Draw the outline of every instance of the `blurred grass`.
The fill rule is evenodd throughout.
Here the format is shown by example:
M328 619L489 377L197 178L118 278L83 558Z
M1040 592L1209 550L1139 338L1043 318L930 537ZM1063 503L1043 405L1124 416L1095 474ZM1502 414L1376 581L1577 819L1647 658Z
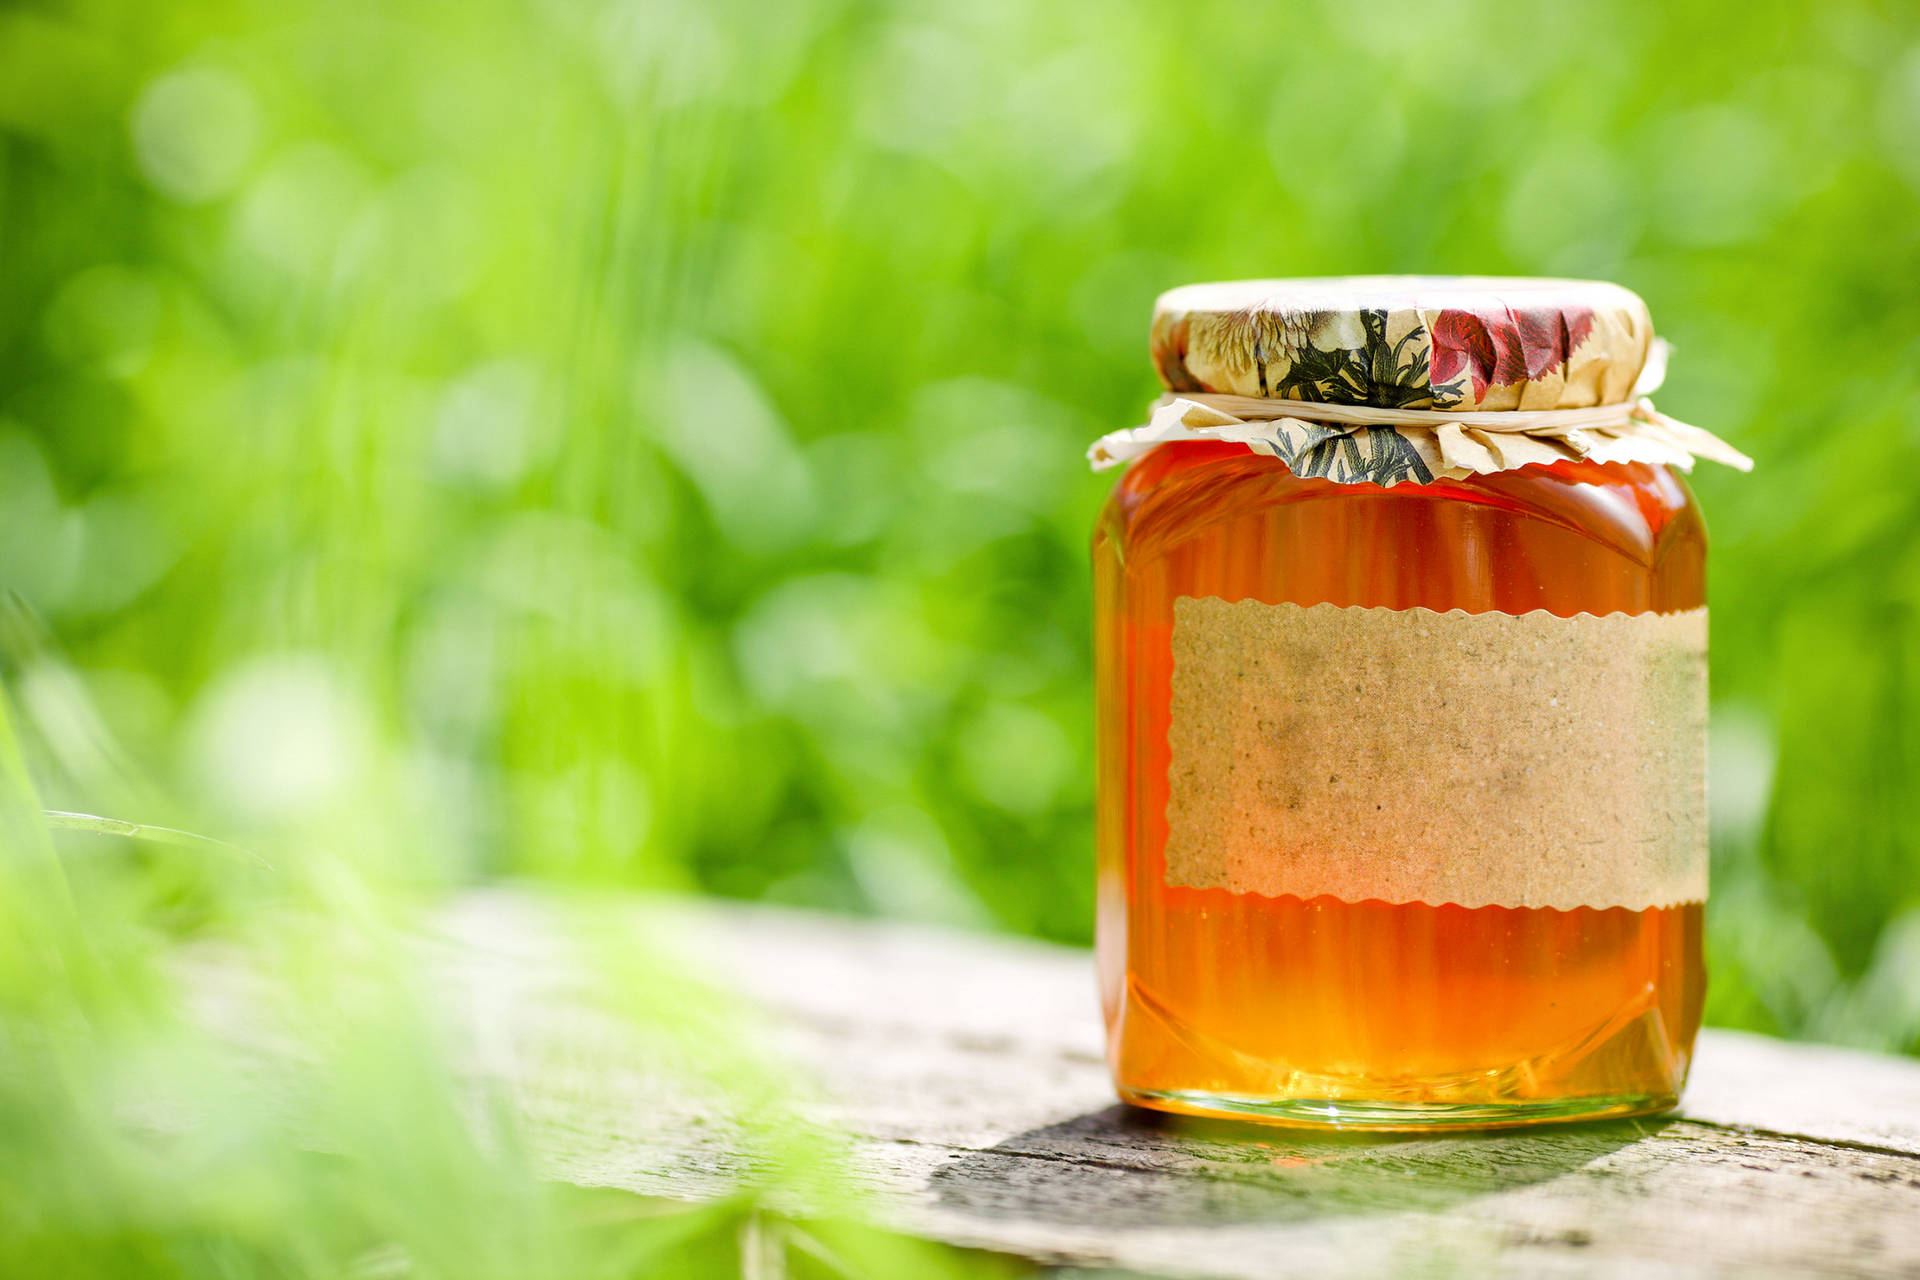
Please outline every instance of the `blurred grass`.
M1086 534L1106 483L1082 473L1085 442L1136 419L1153 389L1143 338L1152 295L1189 279L1383 270L1590 274L1639 289L1678 354L1661 406L1757 455L1751 478L1704 468L1695 481L1714 533L1715 869L1711 1021L1920 1052L1920 626L1920 14L1865 2L1560 6L985 3L252 0L82 1L0 7L0 577L23 604L2 646L40 806L203 832L262 852L298 884L354 883L378 901L510 873L586 885L663 886L1087 939L1091 916ZM107 931L124 962L260 909L246 870L148 847L89 860L66 944ZM324 892L274 890L324 914Z

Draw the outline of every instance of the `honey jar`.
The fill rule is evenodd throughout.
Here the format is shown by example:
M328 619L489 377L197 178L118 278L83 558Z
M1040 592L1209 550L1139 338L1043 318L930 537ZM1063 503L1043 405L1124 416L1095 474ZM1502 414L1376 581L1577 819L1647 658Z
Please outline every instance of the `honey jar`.
M1648 401L1666 357L1642 300L1619 286L1587 281L1398 277L1252 281L1178 288L1157 300L1150 341L1165 394L1147 425L1113 433L1089 451L1097 467L1125 464L1093 537L1098 737L1098 947L1112 1071L1121 1097L1148 1108L1304 1125L1394 1129L1504 1125L1654 1112L1674 1105L1686 1078L1703 1002L1702 915L1706 892L1706 530L1682 473L1701 457L1745 467L1747 459L1705 431L1664 417Z

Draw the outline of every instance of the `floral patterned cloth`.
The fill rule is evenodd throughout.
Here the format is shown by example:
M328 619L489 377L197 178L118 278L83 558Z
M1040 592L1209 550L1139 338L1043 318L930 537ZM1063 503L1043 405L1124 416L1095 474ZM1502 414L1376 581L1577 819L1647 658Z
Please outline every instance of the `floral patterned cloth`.
M1325 279L1250 281L1186 286L1163 295L1156 304L1150 344L1162 381L1174 393L1209 392L1398 408L1454 410L1560 409L1625 402L1647 357L1654 331L1645 305L1632 291L1602 282L1461 277L1350 277Z

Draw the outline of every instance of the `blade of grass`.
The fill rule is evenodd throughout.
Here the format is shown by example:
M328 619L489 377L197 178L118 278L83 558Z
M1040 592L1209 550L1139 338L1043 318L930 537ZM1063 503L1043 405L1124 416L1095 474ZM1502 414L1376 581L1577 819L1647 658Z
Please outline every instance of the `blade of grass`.
M139 840L178 847L199 849L247 859L265 869L272 870L272 864L254 851L218 839L175 828L134 822L102 816L61 810L40 810L45 826L54 829L76 830Z

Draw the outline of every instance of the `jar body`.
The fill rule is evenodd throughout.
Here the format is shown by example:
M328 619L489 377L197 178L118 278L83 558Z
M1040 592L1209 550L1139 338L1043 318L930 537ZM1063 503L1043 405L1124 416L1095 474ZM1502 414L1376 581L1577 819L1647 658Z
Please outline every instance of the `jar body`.
M1094 539L1098 729L1099 956L1112 1071L1123 1099L1160 1109L1342 1127L1486 1126L1649 1112L1672 1106L1684 1081L1704 999L1700 901L1650 907L1534 907L1275 896L1182 884L1168 876L1169 733L1175 604L1182 596L1293 605L1550 615L1679 613L1704 605L1705 528L1686 486L1664 466L1572 462L1423 485L1346 485L1294 476L1282 463L1235 445L1179 441L1139 459L1114 489ZM1583 797L1571 787L1553 802L1577 816Z

